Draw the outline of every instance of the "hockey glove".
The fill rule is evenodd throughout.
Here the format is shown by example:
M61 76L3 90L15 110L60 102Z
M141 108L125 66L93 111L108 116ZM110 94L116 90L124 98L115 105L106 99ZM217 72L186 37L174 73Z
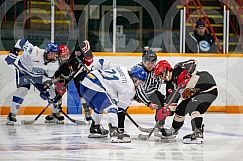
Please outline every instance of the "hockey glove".
M50 80L48 80L43 83L44 85L44 89L49 89L53 84L54 83Z
M93 62L93 58L89 59L85 57L83 59L83 63L88 66L90 66Z
M66 88L64 88L64 83L62 82L56 82L54 83L55 87L55 91L60 95L63 96L65 94L66 90Z
M183 87L185 87L188 83L191 77L189 72L187 70L183 70L179 76L178 75L177 82L178 86Z
M6 58L5 59L6 63L9 65L15 64L14 63L18 56L18 53L16 52L10 52Z
M90 50L90 46L89 41L85 40L84 42L83 40L82 51L84 53L86 53Z
M182 98L185 99L191 98L193 96L201 90L197 88L185 88L182 94Z
M165 107L162 107L157 113L157 118L156 116L157 121L163 121L166 117L170 115L171 113L170 109Z
M30 44L29 43L29 41L28 40L20 39L16 42L16 43L14 47L14 48L19 50L23 50L24 45Z
M40 97L44 100L48 100L48 99L50 96L49 92L47 91L41 91L40 93Z

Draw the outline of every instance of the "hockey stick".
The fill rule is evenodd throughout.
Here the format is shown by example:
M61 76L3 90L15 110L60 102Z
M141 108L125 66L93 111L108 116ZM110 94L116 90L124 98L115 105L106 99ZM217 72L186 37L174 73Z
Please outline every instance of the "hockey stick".
M124 110L123 111L123 112L130 120L138 129L142 132L150 133L153 128L144 128L138 125L130 115Z
M86 122L84 121L77 120L73 119L66 114L63 110L60 110L61 113L72 122L77 124L80 125L86 125Z
M158 125L160 121L157 121L156 123L148 135L139 134L138 137L139 138L143 140L145 140L149 139L152 134ZM170 99L167 105L166 106L165 110L169 108L170 105L176 96L177 92L178 93L182 86L180 84Z
M35 118L34 120L23 120L22 119L21 124L33 124L46 110L53 102L48 98L47 98L49 103L48 104ZM83 68L83 65L80 69L79 67L79 70L69 77L71 77L71 79L69 81L63 88L66 88L69 83L70 81L71 83L71 80L77 76ZM83 121L82 122L77 120L74 121L74 119L72 119L69 117L67 117L67 113L65 116L72 122L83 125L87 124ZM30 78L26 77L27 80L28 78L28 80L34 87L40 91L40 90ZM13 64L17 70L22 71L24 73L26 72L22 70L15 64ZM61 94L59 94L55 96L53 100L57 99L57 97ZM63 111L62 113L64 113Z
M181 82L180 85L179 83L177 89L176 90L173 94L168 103L166 106L164 111L166 111L169 107L172 102L176 96L176 95L179 91L181 88L185 87L190 80L190 78L186 81L188 82ZM138 134L140 135L137 137L143 140L145 140L149 139L152 134L158 125L160 121L157 121L153 128L149 134L149 135ZM189 71L188 69L189 74L192 69L193 65L191 65Z

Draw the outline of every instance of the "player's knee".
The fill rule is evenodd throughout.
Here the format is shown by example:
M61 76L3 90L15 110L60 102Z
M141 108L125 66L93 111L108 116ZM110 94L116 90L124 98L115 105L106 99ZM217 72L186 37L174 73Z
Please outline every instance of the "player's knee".
M181 115L183 116L181 116L177 114L176 113L173 120L177 122L184 122L185 118L185 116Z
M179 107L177 107L175 111L175 114L179 116L185 116L186 115L185 111L186 110Z
M198 111L194 111L190 113L191 119L192 120L195 118L202 117L202 114Z
M17 96L13 96L13 101L12 99L13 102L18 104L22 104L24 99L20 97Z

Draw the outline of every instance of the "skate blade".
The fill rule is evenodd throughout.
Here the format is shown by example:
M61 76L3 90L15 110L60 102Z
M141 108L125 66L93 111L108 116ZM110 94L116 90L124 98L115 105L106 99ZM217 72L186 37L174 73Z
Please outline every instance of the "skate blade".
M162 135L161 138L162 139L175 139L177 137L175 135L167 136Z
M49 124L53 124L56 123L56 120L45 120L45 123Z
M13 121L7 121L6 124L7 125L13 126L15 122Z
M186 144L203 144L203 138L196 138L195 140L191 140L190 138L186 139L183 139L183 143Z
M156 137L160 137L162 139L166 140L169 139L167 140L174 139L176 138L176 135L165 136L160 133L155 132L154 135Z
M57 119L56 124L64 124L64 121L60 121L58 120Z
M45 123L50 124L64 124L64 121L54 120L45 120Z
M111 143L130 143L131 142L130 138L124 137L123 139L119 139L116 137L111 137Z
M88 138L103 138L108 137L108 133L107 135L95 134L90 134L89 133Z

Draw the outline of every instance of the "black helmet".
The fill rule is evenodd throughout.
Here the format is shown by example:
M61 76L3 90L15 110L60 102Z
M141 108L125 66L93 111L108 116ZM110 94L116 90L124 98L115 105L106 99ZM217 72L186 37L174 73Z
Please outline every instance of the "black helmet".
M152 62L156 62L157 60L157 56L155 51L151 49L150 49L147 47L145 47L143 52L142 59L143 62L148 61Z

